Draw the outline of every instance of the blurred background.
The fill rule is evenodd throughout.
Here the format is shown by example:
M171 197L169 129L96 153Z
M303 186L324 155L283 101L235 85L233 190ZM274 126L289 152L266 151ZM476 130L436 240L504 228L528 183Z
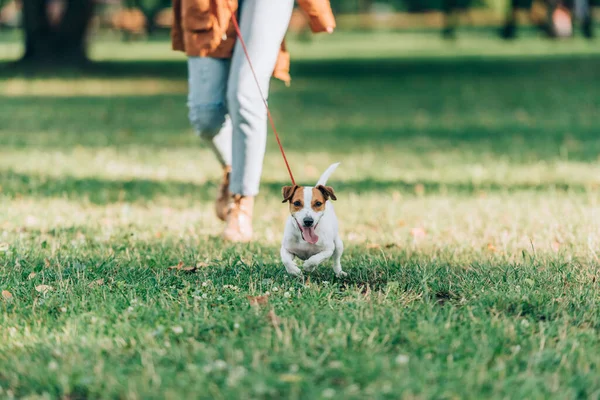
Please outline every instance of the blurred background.
M478 35L492 30L502 39L516 38L520 33L533 31L539 36L551 38L564 38L580 35L591 39L594 35L594 14L598 14L596 7L600 6L600 0L364 0L332 0L332 6L338 18L339 30L364 33L388 31L401 32L423 32L438 31L445 39L453 39L462 31ZM34 62L49 61L74 64L86 58L87 39L132 41L165 40L173 19L170 0L32 0L28 1L12 0L0 0L0 39L3 45L3 58L7 60L20 58ZM305 41L311 39L306 19L298 9L291 20L290 33Z
M583 183L597 180L594 165L600 152L597 123L600 104L600 45L597 39L600 0L389 0L332 0L339 27L333 35L312 35L302 11L294 12L286 42L291 54L291 88L274 79L271 90L272 109L294 168L302 179L312 180L329 162L343 160L348 190L409 191L424 186L434 190L474 191L481 187L513 187ZM101 203L158 200L164 196L189 202L210 199L220 172L214 158L193 133L187 118L187 68L184 55L171 50L169 31L173 19L169 0L0 0L0 184L3 196L66 197ZM277 195L286 175L277 149L270 136L265 166L264 190ZM307 156L315 161L305 166Z

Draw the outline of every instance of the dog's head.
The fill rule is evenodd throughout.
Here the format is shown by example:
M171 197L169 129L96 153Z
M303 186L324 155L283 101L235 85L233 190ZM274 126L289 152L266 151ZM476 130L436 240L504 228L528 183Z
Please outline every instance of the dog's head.
M320 185L316 187L303 187L297 186L286 186L282 188L283 203L289 202L290 213L295 220L302 234L303 239L309 243L314 244L318 241L318 237L315 233L315 229L323 215L328 200L337 200L333 188L326 186Z

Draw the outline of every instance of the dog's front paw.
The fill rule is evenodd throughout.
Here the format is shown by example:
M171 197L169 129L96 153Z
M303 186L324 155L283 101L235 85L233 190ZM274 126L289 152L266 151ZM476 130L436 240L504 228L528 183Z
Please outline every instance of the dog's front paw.
M286 265L286 269L287 273L293 276L300 277L302 276L302 272L300 268L299 268L295 265Z
M317 263L311 262L310 260L306 260L303 265L303 269L308 272L312 272L318 265Z
M348 275L347 273L343 271L338 271L340 272L336 272L336 275L338 278L345 277Z

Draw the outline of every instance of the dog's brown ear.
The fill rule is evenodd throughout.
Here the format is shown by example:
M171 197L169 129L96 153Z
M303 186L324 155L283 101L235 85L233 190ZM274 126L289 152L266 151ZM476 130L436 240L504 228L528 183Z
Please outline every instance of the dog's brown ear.
M333 188L328 186L320 185L316 187L323 195L326 200L332 199L330 200L337 200Z
M290 201L298 187L297 185L293 186L284 186L282 189L282 193L283 199L282 203L286 203L286 202Z

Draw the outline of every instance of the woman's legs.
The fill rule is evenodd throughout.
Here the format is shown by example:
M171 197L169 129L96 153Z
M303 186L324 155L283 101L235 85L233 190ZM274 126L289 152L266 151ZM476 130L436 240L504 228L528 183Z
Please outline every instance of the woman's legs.
M231 151L232 129L231 121L227 115L227 104L226 100L227 84L231 60L205 57L188 57L188 80L189 90L188 99L189 119L197 134L210 145L223 167L231 165Z
M248 197L254 196L258 193L266 144L267 124L266 111L239 39L234 48L227 92L227 101L233 126L232 167L230 190L232 194ZM280 48L289 24L294 4L294 0L243 0L241 4L240 17L240 27L263 94L268 96L270 78L273 72Z
M232 126L230 118L227 116L226 91L230 65L230 60L201 57L188 57L188 69L189 91L188 97L189 119L197 134L209 144L224 169L223 179L219 189L215 205L215 210L218 218L225 220L231 196L229 191L232 139Z

